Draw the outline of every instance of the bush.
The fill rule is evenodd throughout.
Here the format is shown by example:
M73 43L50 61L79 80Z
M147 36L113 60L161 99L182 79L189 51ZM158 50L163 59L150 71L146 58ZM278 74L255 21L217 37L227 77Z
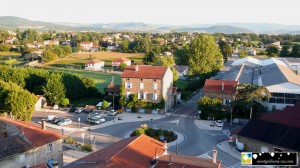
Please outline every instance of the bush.
M73 138L70 136L68 136L67 139L67 143L72 144L73 142Z
M90 152L93 151L93 145L91 144L85 144L81 146L81 150L84 151Z

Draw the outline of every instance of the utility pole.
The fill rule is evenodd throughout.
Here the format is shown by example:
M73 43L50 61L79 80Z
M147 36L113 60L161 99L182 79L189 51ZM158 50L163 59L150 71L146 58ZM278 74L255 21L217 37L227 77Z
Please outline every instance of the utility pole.
M250 120L252 117L252 106L250 109Z
M232 126L232 122L233 118L232 119L233 115L232 117L233 109L231 109L231 119L230 126Z

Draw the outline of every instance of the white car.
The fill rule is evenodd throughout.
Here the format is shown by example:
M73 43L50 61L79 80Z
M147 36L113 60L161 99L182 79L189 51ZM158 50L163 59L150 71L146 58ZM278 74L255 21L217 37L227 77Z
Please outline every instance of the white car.
M49 122L53 120L53 119L57 117L53 115L47 115L45 118L46 121Z
M95 124L99 124L105 122L105 120L102 116L96 115L98 116L91 116L87 118L88 123Z
M60 126L71 125L72 124L72 120L70 119L62 119L61 121L56 124Z
M221 127L225 126L224 125L224 123L220 120L215 120L215 122L216 126Z
M85 108L77 108L75 111L75 113L82 113L84 109Z
M108 112L108 116L113 116L117 115L117 111L113 110L111 110L109 114Z

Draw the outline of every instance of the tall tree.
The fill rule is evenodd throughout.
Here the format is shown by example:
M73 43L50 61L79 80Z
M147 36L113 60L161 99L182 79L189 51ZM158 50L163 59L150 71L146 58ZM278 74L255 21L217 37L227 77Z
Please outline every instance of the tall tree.
M300 57L300 45L294 45L290 54L291 57Z
M126 39L125 38L122 42L122 46L121 44L122 48L123 53L124 52L128 52L129 46L129 41Z
M274 46L271 46L267 48L266 51L267 56L272 57L277 56L279 53L279 49L278 48Z
M188 45L184 45L181 49L175 49L174 55L175 57L175 61L177 65L188 65L189 57L189 50Z
M281 51L280 52L279 56L280 54L280 57L288 57L290 53L289 52L289 46L283 46Z
M178 76L178 71L174 68L175 62L174 57L170 56L159 56L155 57L155 59L153 65L156 66L168 66L171 70L173 74L173 81L174 81L178 80L179 74Z
M229 56L230 58L232 54L232 49L228 42L225 42L221 40L220 39L219 46L221 50L222 56L223 54L223 58L226 62L227 61Z
M203 77L207 77L209 76L220 69L223 63L223 58L219 48L215 43L214 38L210 35L205 34L201 34L191 41L189 48L189 71L190 75L198 76Z
M45 94L49 99L52 103L58 103L63 97L64 99L66 95L65 92L65 88L62 82L62 75L57 73L52 73L47 80L46 86L43 89Z

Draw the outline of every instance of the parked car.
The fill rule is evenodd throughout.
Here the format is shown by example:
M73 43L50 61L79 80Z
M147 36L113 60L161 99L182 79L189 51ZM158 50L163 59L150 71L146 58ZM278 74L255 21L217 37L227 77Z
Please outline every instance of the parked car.
M54 118L58 118L56 116L52 115L47 115L45 118L45 119L47 122L51 122Z
M222 121L220 120L215 120L215 122L216 126L221 127L225 126L224 125Z
M113 110L111 110L108 114L108 116L113 116L117 115L117 111Z
M69 110L69 112L76 112L74 111L78 108L76 107L71 107Z
M56 117L51 121L53 124L56 124L62 120L64 118Z
M94 111L93 110L92 108L84 108L83 111L83 112L88 114Z
M84 108L77 108L75 111L75 113L82 113L83 109Z
M98 116L89 116L87 119L88 123L95 124L99 124L105 122L105 120L102 116L96 115Z
M56 124L62 126L67 125L71 125L72 124L72 120L70 119L62 119L61 121Z

